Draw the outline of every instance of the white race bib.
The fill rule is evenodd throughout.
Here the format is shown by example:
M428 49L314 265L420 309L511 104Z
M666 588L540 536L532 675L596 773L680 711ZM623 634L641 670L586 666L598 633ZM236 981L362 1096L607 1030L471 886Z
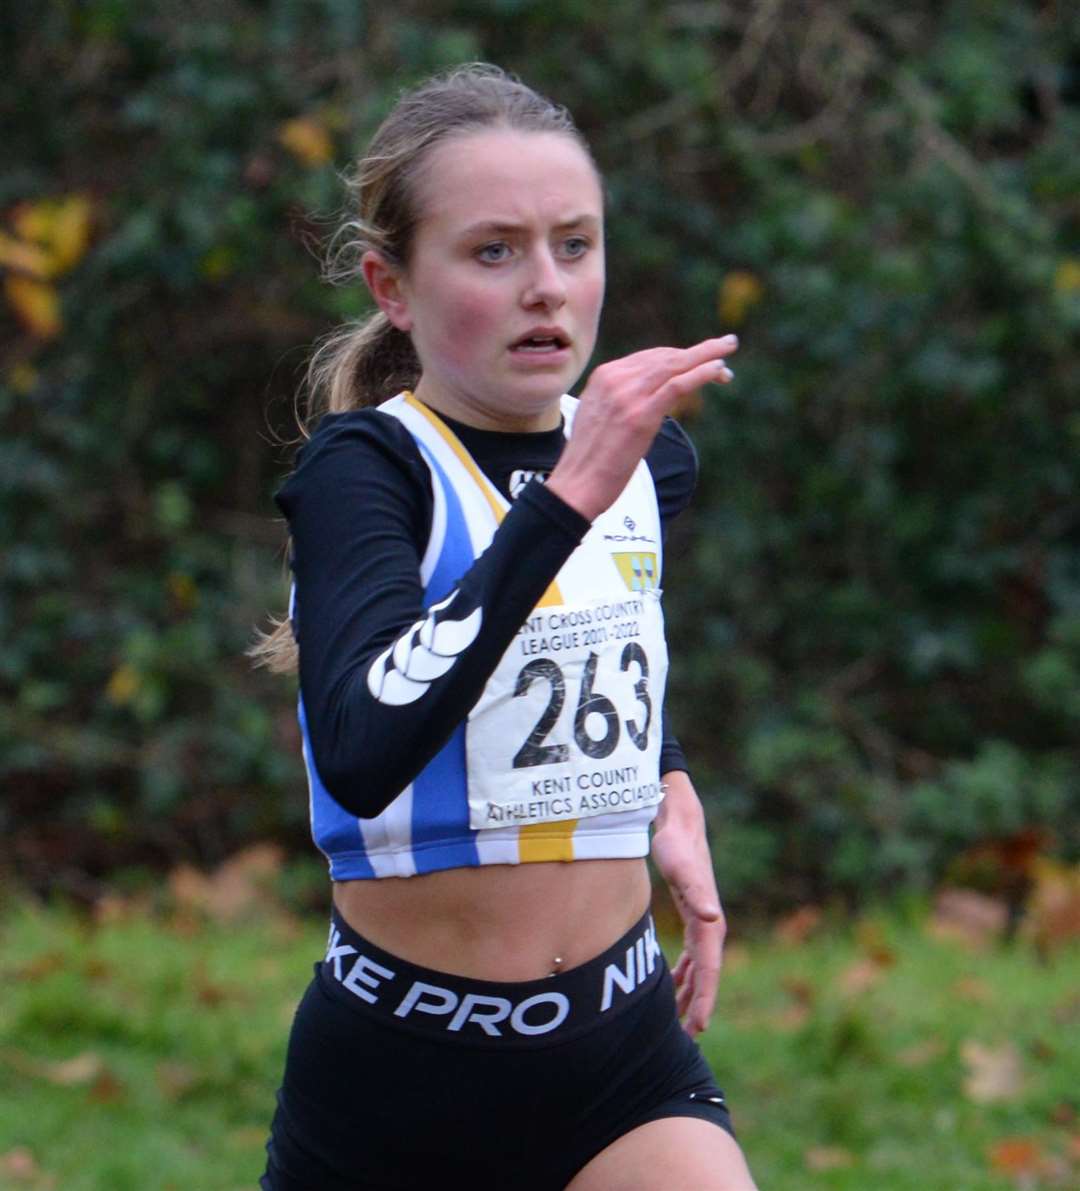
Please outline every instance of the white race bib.
M470 715L466 734L470 827L484 829L583 818L650 807L662 800L659 776L662 701L668 660L657 587L587 602L536 609L517 634Z

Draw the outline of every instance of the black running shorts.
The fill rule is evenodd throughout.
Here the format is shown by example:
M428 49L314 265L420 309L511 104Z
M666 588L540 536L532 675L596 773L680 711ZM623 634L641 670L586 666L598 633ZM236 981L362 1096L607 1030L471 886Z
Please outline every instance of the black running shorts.
M672 981L648 915L600 957L565 973L523 984L476 981L419 968L373 947L335 915L326 960L319 964L295 1016L270 1139L262 1191L429 1191L434 1187L468 1187L475 1191L560 1191L596 1154L637 1126L664 1117L695 1116L732 1131L727 1108L699 1049L677 1020Z

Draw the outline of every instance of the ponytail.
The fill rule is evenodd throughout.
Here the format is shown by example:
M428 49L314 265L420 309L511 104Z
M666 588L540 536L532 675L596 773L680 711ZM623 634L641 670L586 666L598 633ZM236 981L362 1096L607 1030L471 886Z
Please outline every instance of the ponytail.
M339 413L379 404L403 390L415 387L420 377L420 366L409 335L394 326L381 310L361 323L349 324L334 331L321 342L310 360L307 377L312 406L307 419L308 425L324 413Z

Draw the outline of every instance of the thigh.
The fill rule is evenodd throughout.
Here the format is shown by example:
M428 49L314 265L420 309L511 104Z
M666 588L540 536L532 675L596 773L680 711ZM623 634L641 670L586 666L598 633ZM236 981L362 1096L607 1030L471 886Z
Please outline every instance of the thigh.
M651 1121L632 1130L618 1139L591 1160L567 1186L566 1191L757 1191L739 1145L726 1130L708 1121L690 1117L670 1117Z

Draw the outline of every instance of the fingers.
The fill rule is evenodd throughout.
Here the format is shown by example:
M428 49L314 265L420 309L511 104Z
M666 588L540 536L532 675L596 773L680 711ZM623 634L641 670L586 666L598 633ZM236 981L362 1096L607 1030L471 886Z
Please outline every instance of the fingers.
M684 1027L691 1036L696 1036L708 1028L715 1006L717 986L716 973L711 973L691 963L683 971L682 979L676 982L676 1013L684 1023Z
M734 374L726 365L723 359L712 359L673 377L657 388L654 396L663 409L667 410L682 397L708 383L730 383L734 378Z
M685 349L655 349L626 358L626 363L643 366L647 385L665 408L682 396L707 383L728 383L735 377L726 361L726 356L738 349L738 339L734 334L719 338L709 339Z
M704 364L723 363L723 358L737 350L739 344L737 336L731 333L722 337L709 339L682 350L681 354L684 358L682 371L698 368Z
M716 994L716 982L709 980L706 974L701 974L699 979L695 982L695 986L686 1015L685 1027L688 1033L695 1037L707 1029L715 1006Z

